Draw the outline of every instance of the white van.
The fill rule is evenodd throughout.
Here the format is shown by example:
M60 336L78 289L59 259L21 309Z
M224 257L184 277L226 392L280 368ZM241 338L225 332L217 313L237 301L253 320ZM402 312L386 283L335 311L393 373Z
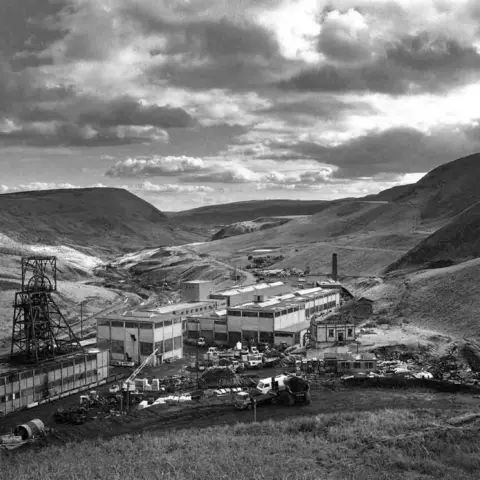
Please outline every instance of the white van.
M264 393L268 393L272 388L272 377L268 377L260 380L256 388L259 392ZM280 389L285 386L284 381L288 378L290 378L286 375L279 375L275 377L274 378L275 382L277 382Z

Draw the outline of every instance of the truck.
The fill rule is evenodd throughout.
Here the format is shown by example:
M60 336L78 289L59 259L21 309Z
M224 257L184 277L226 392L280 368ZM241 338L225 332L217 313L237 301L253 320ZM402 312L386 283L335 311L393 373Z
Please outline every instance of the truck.
M300 377L292 376L282 376L287 378L281 379L275 376L272 382L270 378L270 385L262 381L263 385L259 388L258 387L253 391L237 393L234 398L234 404L236 409L251 409L254 405L269 404L282 404L291 406L299 404L309 405L311 402L310 389L310 385L307 381ZM274 381L276 377L279 381Z
M279 399L278 393L273 391L272 390L266 393L259 392L258 390L254 390L250 392L243 391L236 394L234 398L234 402L235 408L240 410L249 409L249 410L253 408L254 404L258 405L268 403L277 403Z
M264 365L263 364L262 356L257 354L258 355L247 355L246 363L246 367L249 368L260 368Z

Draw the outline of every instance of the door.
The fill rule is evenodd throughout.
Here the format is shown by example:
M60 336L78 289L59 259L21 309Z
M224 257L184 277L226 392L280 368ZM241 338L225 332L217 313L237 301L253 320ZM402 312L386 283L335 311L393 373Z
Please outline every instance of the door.
M128 354L129 358L133 361L138 361L137 346L137 342L136 335L133 333L126 331L125 334L125 353Z
M339 342L343 342L344 340L344 332L338 332L338 340Z

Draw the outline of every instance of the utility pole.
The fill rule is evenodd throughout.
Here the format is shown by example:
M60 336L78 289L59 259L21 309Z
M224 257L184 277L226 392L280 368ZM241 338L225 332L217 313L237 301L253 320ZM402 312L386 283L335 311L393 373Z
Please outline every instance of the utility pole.
M81 313L81 327L80 338L83 339L83 300L80 304L81 310L80 315Z
M256 408L257 404L256 399L253 399L253 403L254 415L254 422L255 424L257 420L256 419Z
M197 340L196 349L196 376L197 390L199 387L199 347L198 342Z

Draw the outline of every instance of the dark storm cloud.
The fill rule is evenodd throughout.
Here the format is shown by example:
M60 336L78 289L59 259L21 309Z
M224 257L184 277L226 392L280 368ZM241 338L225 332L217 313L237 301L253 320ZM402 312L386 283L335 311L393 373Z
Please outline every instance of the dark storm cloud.
M269 145L274 151L279 150L286 154L290 152L301 155L306 159L316 160L321 163L339 167L334 176L341 178L349 178L370 177L383 173L396 173L401 174L423 172L428 171L440 164L470 153L480 148L480 135L475 139L474 128L465 129L463 133L445 129L430 135L426 135L416 130L406 127L392 129L360 137L338 146L328 147L311 142L273 142Z
M53 42L61 38L65 32L61 29L49 28L45 21L50 17L54 17L59 14L68 2L64 1L32 0L2 0L0 4L0 53L11 60L15 67L36 66L47 63L51 63L51 59L38 57L38 54Z
M383 54L366 63L338 65L327 63L317 68L307 69L289 79L278 83L279 88L288 90L338 92L355 91L366 91L395 94L423 92L440 92L452 87L461 85L480 77L480 56L473 46L461 44L455 40L437 36L424 32L415 36L409 36L385 47Z
M159 66L154 66L148 69L146 75L149 81L155 83L167 80L172 85L196 89L227 88L233 90L252 89L270 83L281 76L287 63L281 55L278 41L273 33L249 20L235 21L228 19L176 22L153 16L144 10L135 9L128 12L141 25L145 33L166 35L166 43L164 47L151 50L152 57L160 54L168 58ZM180 54L184 56L181 62L174 56Z
M104 126L130 125L141 126L150 125L166 129L173 128L186 127L193 124L193 118L184 110L180 108L173 108L168 106L150 105L145 105L133 98L126 95L114 99L110 102L102 104L92 105L90 111L81 114L79 118L79 124L88 124Z

